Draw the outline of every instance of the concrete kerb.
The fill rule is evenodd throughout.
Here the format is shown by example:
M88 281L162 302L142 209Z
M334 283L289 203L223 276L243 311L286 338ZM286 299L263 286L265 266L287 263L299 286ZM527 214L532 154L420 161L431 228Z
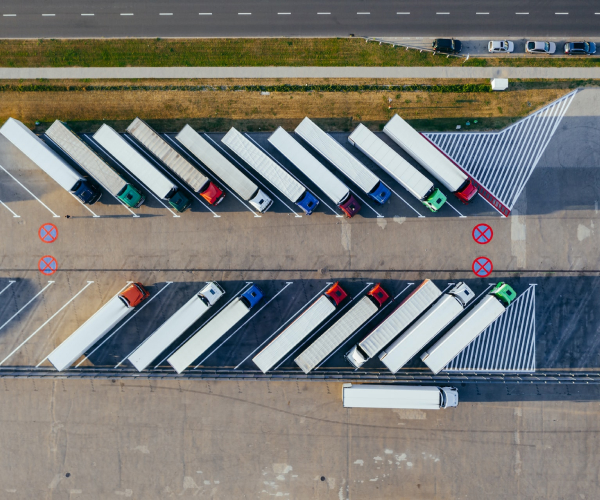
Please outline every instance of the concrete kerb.
M135 67L119 68L93 67L91 68L0 68L0 79L8 80L47 79L228 79L293 78L376 78L463 79L467 78L480 79L494 78L531 79L600 79L600 68L576 67L547 68L541 67L157 67Z

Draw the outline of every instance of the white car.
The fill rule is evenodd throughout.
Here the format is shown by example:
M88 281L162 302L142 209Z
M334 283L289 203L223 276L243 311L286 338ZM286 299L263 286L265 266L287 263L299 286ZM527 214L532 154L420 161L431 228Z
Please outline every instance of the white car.
M514 50L514 43L511 41L489 41L488 46L488 51L491 53L512 53Z
M556 45L554 42L536 41L527 41L525 45L525 49L527 53L540 54L554 54L556 50Z

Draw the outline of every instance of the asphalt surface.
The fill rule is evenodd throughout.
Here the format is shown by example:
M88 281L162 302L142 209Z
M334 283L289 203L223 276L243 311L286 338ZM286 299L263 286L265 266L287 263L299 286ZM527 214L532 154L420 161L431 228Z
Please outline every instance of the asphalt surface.
M594 1L571 1L551 0L544 2L516 0L486 4L473 0L458 2L454 5L440 0L424 0L398 3L390 0L371 2L356 0L341 2L305 0L301 3L288 0L274 2L257 0L228 2L210 0L199 3L188 0L146 2L142 0L132 0L121 4L106 0L84 0L75 2L61 0L20 2L15 0L8 0L1 5L0 32L3 38L73 37L248 37L281 36L411 36L479 36L500 37L523 36L573 36L578 37L598 35L598 15L600 9Z

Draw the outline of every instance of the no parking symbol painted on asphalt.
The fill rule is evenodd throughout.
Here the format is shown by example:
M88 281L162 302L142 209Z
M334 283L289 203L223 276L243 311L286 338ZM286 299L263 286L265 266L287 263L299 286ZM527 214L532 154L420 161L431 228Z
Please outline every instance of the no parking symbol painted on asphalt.
M41 258L38 263L38 267L41 273L48 276L54 274L57 269L57 262L55 258L49 255L48 255Z
M479 244L487 244L492 240L493 236L493 231L491 227L487 224L482 223L475 226L473 230L472 235L473 239Z
M57 239L58 235L58 231L57 227L53 224L49 223L45 223L39 228L38 235L41 241L45 243L52 243Z
M482 256L475 259L472 265L472 270L477 277L484 278L490 275L493 270L493 265L490 259Z

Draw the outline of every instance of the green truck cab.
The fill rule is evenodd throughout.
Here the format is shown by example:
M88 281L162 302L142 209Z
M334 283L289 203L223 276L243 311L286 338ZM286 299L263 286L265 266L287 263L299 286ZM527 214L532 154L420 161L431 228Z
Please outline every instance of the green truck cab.
M131 208L138 208L142 205L145 200L145 196L139 191L135 188L128 183L123 190L116 197L127 206Z
M503 282L500 282L493 288L490 294L495 296L507 308L516 297L517 295L513 288Z
M421 200L424 205L432 212L437 212L444 204L447 200L447 197L442 193L440 189L435 188L431 193L422 200Z
M191 200L184 195L178 190L168 199L168 203L177 211L181 213L185 211L191 204Z

